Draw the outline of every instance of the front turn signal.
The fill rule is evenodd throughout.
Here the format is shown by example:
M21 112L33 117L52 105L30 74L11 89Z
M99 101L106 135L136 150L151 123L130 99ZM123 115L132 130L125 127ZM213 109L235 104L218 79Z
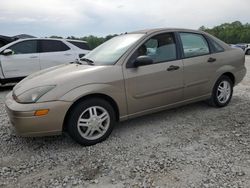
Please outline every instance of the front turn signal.
M48 114L49 110L50 109L43 109L39 110L36 110L34 114L34 116L43 116Z

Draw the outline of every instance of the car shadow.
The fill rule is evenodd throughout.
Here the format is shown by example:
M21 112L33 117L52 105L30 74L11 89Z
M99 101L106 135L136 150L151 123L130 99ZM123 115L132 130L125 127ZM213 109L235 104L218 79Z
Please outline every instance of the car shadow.
M173 108L164 110L159 112L156 112L151 114L138 117L119 123L117 127L119 128L131 123L137 123L138 121L138 124L149 121L157 121L163 119L168 116L171 116L172 118L179 117L181 113L182 117L186 115L190 115L197 111L203 111L205 112L211 110L221 110L226 109L229 107L235 106L236 105L240 105L244 103L250 103L250 99L248 100L239 96L233 96L232 99L228 105L228 106L221 108L214 107L209 105L207 102L203 101L196 102Z
M123 122L119 123L116 129L118 129L116 130L122 129L127 126L130 126L130 124L133 124L137 126L141 126L142 124L142 127L145 122L152 122L152 124L154 124L167 118L168 117L174 118L177 117L179 117L181 113L182 115L182 116L186 114L193 114L191 113L198 110L202 111L203 109L204 111L210 108L214 108L212 107L210 107L206 102L202 101L200 102L198 102L181 106L169 109L142 116L131 119Z

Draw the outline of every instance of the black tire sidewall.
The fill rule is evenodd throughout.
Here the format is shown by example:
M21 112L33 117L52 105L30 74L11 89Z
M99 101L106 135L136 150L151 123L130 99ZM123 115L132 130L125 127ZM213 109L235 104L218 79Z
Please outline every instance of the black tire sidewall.
M213 92L212 99L215 106L219 107L223 107L228 105L231 100L233 93L233 84L231 79L227 76L224 75L220 77L215 84L214 89L213 87ZM222 81L226 81L230 84L231 88L231 91L230 96L226 103L222 103L218 100L217 95L217 91L219 86Z
M249 48L246 52L246 55L250 55L250 50Z
M106 101L102 99L96 98L91 98L89 99L83 100L76 104L71 111L68 117L67 124L67 130L70 136L77 142L82 145L88 146L96 144L105 140L111 133L113 129L116 122L115 113L113 107ZM85 110L92 106L99 106L105 109L106 109L109 114L110 118L110 124L108 129L105 134L101 137L95 140L89 140L82 137L78 131L77 124L79 117L82 113Z

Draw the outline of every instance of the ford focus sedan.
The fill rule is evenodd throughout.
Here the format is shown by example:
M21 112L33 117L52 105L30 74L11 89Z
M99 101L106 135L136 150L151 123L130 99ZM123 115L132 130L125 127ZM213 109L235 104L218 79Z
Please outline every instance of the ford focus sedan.
M65 130L74 140L83 145L92 145L104 140L109 136L117 122L198 101L206 101L216 107L224 107L230 102L233 92L233 87L241 81L246 73L244 52L239 49L232 48L218 39L204 32L184 29L151 29L123 34L109 40L86 55L80 61L67 65L62 65L40 71L29 76L15 86L7 96L5 104L11 122L20 136L43 136L60 134Z

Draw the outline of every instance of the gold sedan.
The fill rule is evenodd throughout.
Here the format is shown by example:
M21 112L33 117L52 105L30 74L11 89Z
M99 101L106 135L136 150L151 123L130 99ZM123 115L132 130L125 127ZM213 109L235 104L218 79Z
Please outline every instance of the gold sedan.
M93 145L106 139L110 134L116 123L139 116L163 110L198 101L207 100L212 106L223 107L229 103L233 92L233 87L241 81L246 73L244 54L242 50L232 48L218 39L204 32L184 29L154 29L128 33L115 37L96 48L80 60L68 65L54 67L41 71L29 76L16 85L11 93L6 96L6 108L11 122L21 136L37 136L56 135L66 131L77 142L84 145Z

